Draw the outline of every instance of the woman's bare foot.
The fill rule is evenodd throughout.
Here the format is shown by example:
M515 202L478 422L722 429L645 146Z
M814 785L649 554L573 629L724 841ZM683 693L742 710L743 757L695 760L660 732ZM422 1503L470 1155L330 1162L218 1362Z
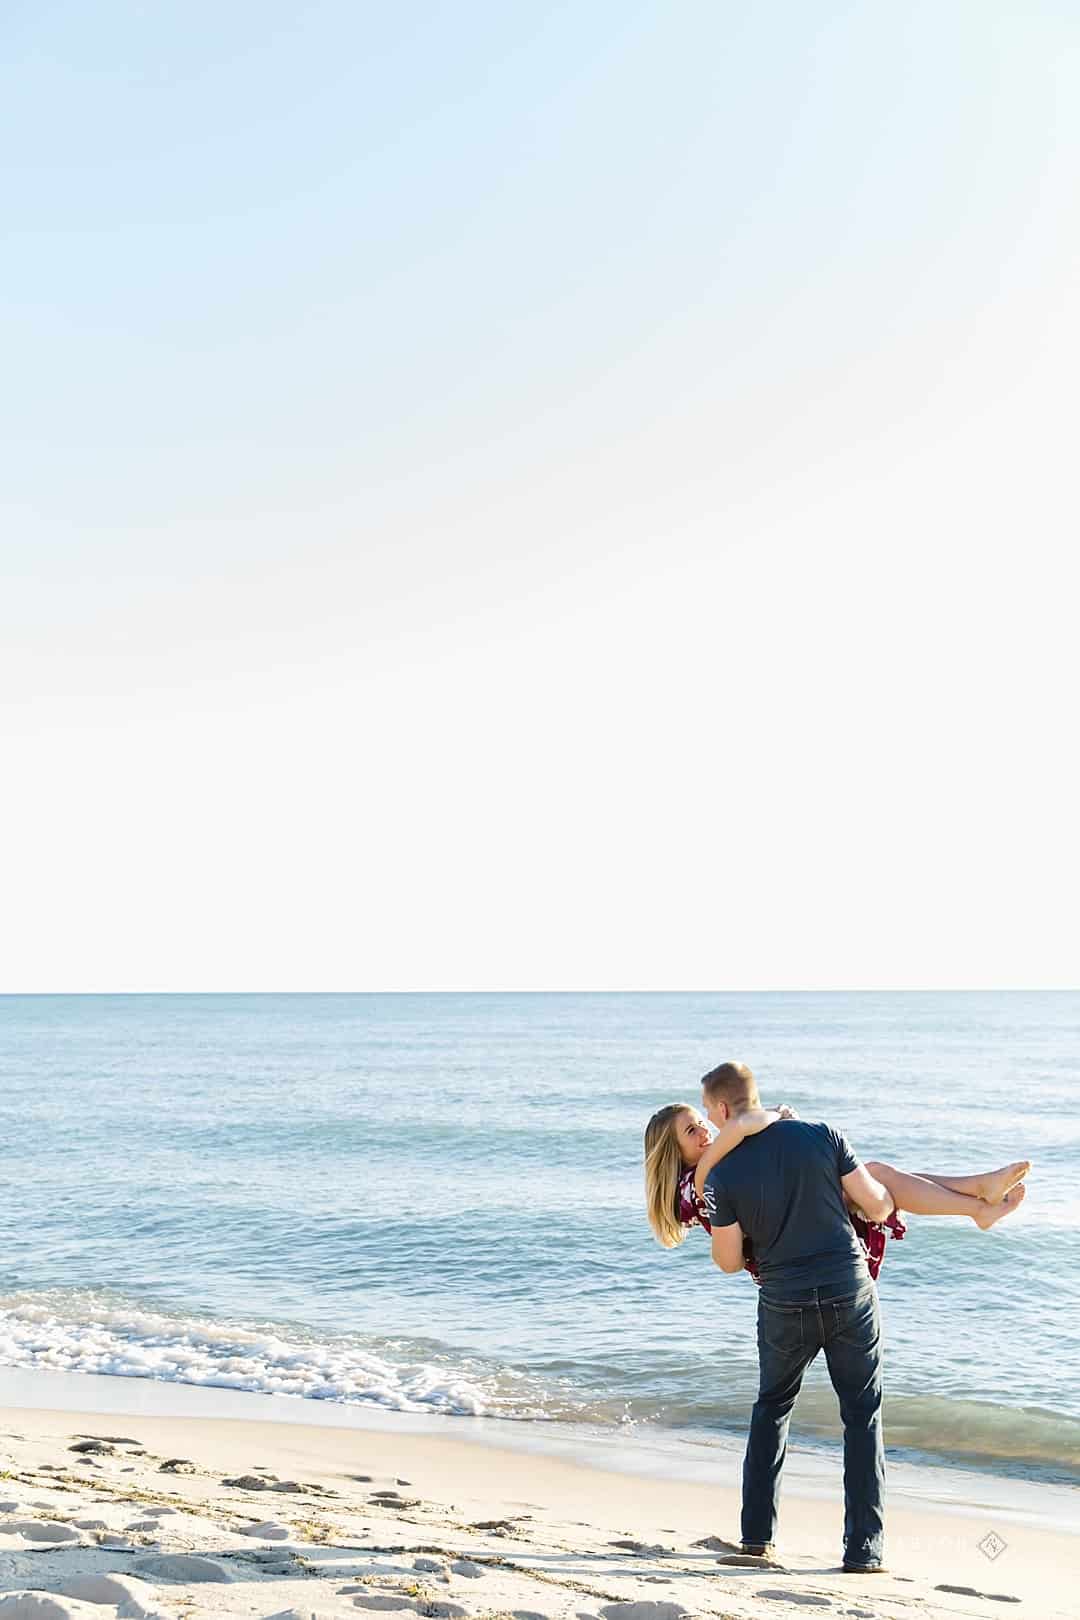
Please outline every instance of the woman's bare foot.
M976 1224L983 1230L987 1230L999 1220L1012 1213L1020 1206L1026 1195L1026 1185L1022 1181L1012 1187L1001 1202L993 1205L987 1204L984 1210L975 1216Z
M1032 1163L1026 1159L1008 1165L996 1171L979 1178L978 1196L991 1205L1000 1204L1010 1189L1022 1181L1030 1169Z

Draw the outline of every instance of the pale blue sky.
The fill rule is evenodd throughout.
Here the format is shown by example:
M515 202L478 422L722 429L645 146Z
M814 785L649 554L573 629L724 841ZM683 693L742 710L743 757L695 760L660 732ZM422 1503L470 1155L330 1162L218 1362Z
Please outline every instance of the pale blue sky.
M1060 3L676 3L65 5L41 2L4 13L0 106L6 167L0 700L10 876L0 989L679 987L1076 984L1074 486L1080 20Z

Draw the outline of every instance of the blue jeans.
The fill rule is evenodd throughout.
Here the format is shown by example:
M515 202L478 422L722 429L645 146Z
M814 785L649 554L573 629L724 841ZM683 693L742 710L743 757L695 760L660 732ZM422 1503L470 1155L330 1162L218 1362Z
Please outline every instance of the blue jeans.
M880 1315L876 1288L869 1279L858 1284L823 1285L772 1298L763 1288L758 1305L759 1394L753 1409L743 1471L742 1539L745 1544L768 1544L774 1539L790 1415L807 1367L824 1348L830 1378L839 1400L844 1432L844 1563L868 1566L882 1562L884 1547L884 1490L885 1472L881 1412L882 1400Z

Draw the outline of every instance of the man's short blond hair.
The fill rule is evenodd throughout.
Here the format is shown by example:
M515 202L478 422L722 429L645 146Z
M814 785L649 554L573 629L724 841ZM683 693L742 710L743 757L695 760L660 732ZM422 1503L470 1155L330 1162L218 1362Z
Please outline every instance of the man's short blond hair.
M705 1075L701 1082L703 1095L710 1106L720 1101L726 1102L732 1113L738 1113L749 1108L760 1106L757 1086L752 1071L743 1063L725 1062Z

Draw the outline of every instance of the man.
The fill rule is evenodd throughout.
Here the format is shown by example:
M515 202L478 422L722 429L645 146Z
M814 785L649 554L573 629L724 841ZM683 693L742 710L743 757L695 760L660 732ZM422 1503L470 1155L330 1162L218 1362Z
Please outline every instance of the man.
M750 1238L760 1272L758 1312L759 1392L753 1409L743 1471L741 1534L744 1552L766 1557L774 1539L789 1420L806 1368L823 1348L844 1425L844 1571L872 1574L884 1570L884 1458L881 1419L881 1337L877 1292L844 1206L844 1192L874 1221L886 1219L894 1207L888 1191L860 1164L843 1134L826 1125L783 1119L745 1141L711 1170L704 1196L712 1224L712 1257L721 1269L732 1274L743 1268L743 1234ZM745 1065L725 1062L702 1079L703 1109L715 1126L760 1103L754 1077Z

